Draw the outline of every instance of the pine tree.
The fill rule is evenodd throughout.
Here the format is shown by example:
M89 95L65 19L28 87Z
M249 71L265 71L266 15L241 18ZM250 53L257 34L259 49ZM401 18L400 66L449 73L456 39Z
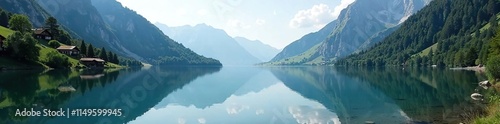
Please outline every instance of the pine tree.
M104 47L101 49L100 55L99 53L99 58L103 59L104 60L109 61L107 55L107 53Z
M94 48L92 45L93 44L90 44L87 51L88 57L95 57Z
M87 56L87 46L85 42L85 41L82 40L80 48L81 54Z
M60 40L59 35L59 26L57 21L58 20L53 17L48 17L50 18L47 18L45 22L45 26L48 27L48 31L53 35L56 40ZM65 43L65 41L63 41L63 43L67 44L69 43Z
M120 64L120 62L116 54L113 54L113 60L115 64Z
M7 27L8 27L8 19L9 21L8 13L4 11L1 11L0 14L0 26Z
M113 58L112 53L113 52L109 51L107 53L107 58L105 58L109 61L114 63L113 60L112 56Z

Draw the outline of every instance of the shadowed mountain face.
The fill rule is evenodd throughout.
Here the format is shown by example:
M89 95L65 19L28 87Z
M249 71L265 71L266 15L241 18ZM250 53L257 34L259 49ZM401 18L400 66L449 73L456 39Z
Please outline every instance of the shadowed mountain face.
M218 60L224 65L251 65L256 64L262 62L251 54L234 39L231 37L223 30L214 28L205 24L199 24L193 27L189 26L171 27L165 26L167 25L157 23L156 25L167 35L171 38L197 53L198 53L204 56L214 58Z
M32 20L30 20L34 27L42 27L45 23L45 19L49 17L51 15L45 11L44 12L44 8L39 5L38 5L36 1L28 0L0 0L0 8L10 12L24 14L28 16Z
M408 69L404 70L391 68L383 69L338 68L308 67L300 68L287 68L271 69L274 75L282 81L288 87L304 96L304 97L318 101L332 111L336 112L342 123L364 123L364 121L374 121L377 123L409 123L414 122L437 123L457 123L465 121L466 118L460 117L472 112L481 110L480 105L475 104L471 104L470 93L474 91L475 86L470 83L481 80L472 72L462 71L419 69Z

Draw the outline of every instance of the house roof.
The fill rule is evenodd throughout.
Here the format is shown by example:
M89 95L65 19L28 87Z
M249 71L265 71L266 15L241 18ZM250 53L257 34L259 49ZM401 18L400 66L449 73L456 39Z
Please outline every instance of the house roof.
M101 62L105 62L105 60L98 58L81 58L80 61L88 61L86 62L94 61Z
M35 28L37 29L32 29L34 32L34 34L41 34L48 29L40 28ZM47 31L47 34L48 32L50 36L50 32Z
M75 46L66 46L62 45L64 46L60 46L56 49L59 50L70 50L77 49L77 50L79 49Z

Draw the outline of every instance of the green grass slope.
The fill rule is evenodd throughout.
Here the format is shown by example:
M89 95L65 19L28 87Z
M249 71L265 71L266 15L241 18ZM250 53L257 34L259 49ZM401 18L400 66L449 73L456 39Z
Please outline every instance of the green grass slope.
M0 68L13 69L45 69L49 68L49 67L41 62L48 60L47 55L49 53L53 51L58 51L55 49L47 46L47 41L39 40L37 45L36 46L40 48L40 52L39 59L37 62L28 62L16 60L9 57L4 56L0 56ZM62 54L68 58L71 65L70 67L72 68L76 67L83 66L76 57L68 56L64 54ZM7 28L0 26L0 35L7 37L15 31L13 31ZM120 68L124 66L122 66L112 63L108 62L105 66L107 68Z

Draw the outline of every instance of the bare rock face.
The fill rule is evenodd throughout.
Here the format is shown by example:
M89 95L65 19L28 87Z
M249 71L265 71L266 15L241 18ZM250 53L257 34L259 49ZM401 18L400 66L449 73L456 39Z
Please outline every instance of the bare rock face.
M384 36L379 34L391 34L389 33L395 30L387 30L396 27L407 19L411 15L415 13L426 5L430 1L426 0L386 0L382 1L362 0L357 0L341 12L341 13L337 21L342 22L334 30L330 36L322 44L319 49L318 53L326 58L333 59L344 57L362 49L362 48L369 47L372 42L379 42L377 41L371 41L376 37L382 37ZM381 39L383 38L376 38Z

